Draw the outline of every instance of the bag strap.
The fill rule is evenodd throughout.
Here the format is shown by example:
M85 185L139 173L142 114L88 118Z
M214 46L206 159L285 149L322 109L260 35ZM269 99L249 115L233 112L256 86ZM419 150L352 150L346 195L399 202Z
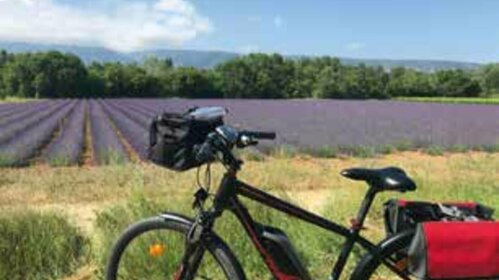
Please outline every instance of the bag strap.
M157 134L158 132L156 119L155 119L151 122L150 126L149 135L149 142L150 146L155 146L157 142Z
M191 121L187 114L181 113L175 113L165 112L157 117L157 122L158 122L167 126L175 128L179 128L185 125L186 123Z

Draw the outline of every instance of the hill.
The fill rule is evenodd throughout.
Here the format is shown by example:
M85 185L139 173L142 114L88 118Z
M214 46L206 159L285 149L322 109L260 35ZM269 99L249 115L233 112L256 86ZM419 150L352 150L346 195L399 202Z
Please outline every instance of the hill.
M125 63L138 62L142 61L146 56L155 56L161 58L172 58L175 65L184 66L190 66L198 68L211 68L218 64L239 56L243 54L231 52L219 51L183 50L163 49L157 50L123 53L99 47L86 47L70 45L43 44L14 42L0 42L0 49L4 49L10 52L30 52L55 50L77 54L86 64L94 61L101 62L113 62L117 61ZM444 69L475 69L479 67L480 63L475 63L454 61L432 60L411 60L377 59L340 58L341 62L347 65L356 65L363 63L369 66L381 66L388 69L400 66L429 72ZM299 58L304 56L289 56L292 58Z

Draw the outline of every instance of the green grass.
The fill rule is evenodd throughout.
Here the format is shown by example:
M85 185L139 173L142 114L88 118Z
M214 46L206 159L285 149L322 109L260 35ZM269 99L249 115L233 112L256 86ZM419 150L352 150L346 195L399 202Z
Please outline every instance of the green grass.
M111 150L111 149L105 151L98 155L97 154L98 163L102 165L121 165L125 164L130 161L129 160L127 156L119 151Z
M389 144L377 146L351 146L347 145L331 146L324 146L316 148L311 147L298 149L288 145L276 147L269 151L270 156L281 158L292 158L301 155L306 155L322 159L343 157L362 158L371 158L394 153L408 151L419 151L426 154L433 155L442 155L445 153L460 153L478 151L490 153L497 153L499 150L499 144L475 146L459 145L448 146L430 145L422 145L408 141L400 141Z
M306 264L313 276L317 277L326 275L334 258L339 252L342 239L316 227L297 221L270 209L258 207L255 203L244 200L254 219L263 224L267 224L284 230L293 242L301 257L302 261ZM136 198L124 205L117 205L99 214L97 221L97 226L102 246L101 250L97 253L97 257L100 262L99 268L104 268L111 246L126 227L141 218L153 216L166 210L173 210L185 214L192 214L191 201L187 199L171 201L167 199L159 203L155 200L140 198ZM156 236L143 236L136 244L126 258L126 274L138 276L148 275L148 279L165 279L174 272L175 264L180 261L184 239L163 233L162 237ZM228 212L216 222L215 230L229 245L240 261L246 272L248 279L267 279L271 278L259 254L253 246L242 227L234 216ZM157 260L148 254L149 245L163 242L167 244L169 255L165 254L164 260ZM216 266L210 258L203 268L204 275L218 275L217 266ZM102 269L98 274L102 276Z
M5 153L1 154L0 152L0 168L3 167L9 167L14 166L15 162L15 160L13 156L9 153Z
M322 158L334 158L338 157L340 152L338 148L331 146L321 146L323 147L313 148L305 148L300 150L301 152L315 157Z
M382 202L394 197L402 197L406 199L436 201L478 201L486 205L497 207L499 190L496 181L496 175L490 173L495 171L490 169L490 161L482 161L471 158L468 160L448 162L447 168L449 173L441 174L442 171L430 166L417 166L421 163L414 162L414 166L407 166L418 185L418 191L403 195L395 192L385 192L378 197L367 220L367 230L362 234L375 242L384 238ZM314 279L324 279L331 269L340 251L343 239L338 236L302 222L271 209L262 207L243 198L243 203L247 206L254 219L260 223L282 229L286 232ZM193 201L188 195L180 199L176 197L152 198L147 199L139 194L127 203L115 205L100 213L96 222L102 246L98 254L101 269L104 265L111 245L126 227L137 220L166 211L172 211L190 215L194 214L190 206ZM229 245L241 262L249 279L271 279L258 253L253 247L244 230L232 214L227 211L216 223L215 230ZM367 188L361 183L352 183L352 186L331 188L326 203L322 209L321 214L328 218L341 224L346 224L349 219L354 217ZM159 279L168 274L173 267L167 266L168 261L158 263L148 255L147 247L155 241L142 243L132 253L133 257L127 262L128 273L138 273L146 268L150 279ZM176 251L168 257L170 261L178 261L182 252L175 249L182 248L183 239L161 239L167 243L170 252ZM345 275L350 274L355 265L365 252L356 247L348 263ZM205 275L216 275L213 260L209 259L204 270ZM278 186L271 191L284 199L289 200L285 192L281 192ZM366 162L365 166L380 166L375 162ZM282 172L280 176L294 176L289 172ZM443 181L435 180L436 177L444 179ZM160 240L154 236L152 240ZM435 155L441 154L436 150ZM446 178L446 174L453 177Z
M0 104L3 103L18 103L29 102L37 100L42 100L40 99L28 98L24 98L8 96L6 97L0 98Z
M441 103L464 104L499 104L499 97L492 97L437 97L398 97L394 99L402 101L418 102Z
M45 161L50 165L50 166L55 167L69 166L73 164L70 159L69 156L63 155L65 154L59 154L61 155L56 155L48 157Z
M71 226L65 218L54 214L41 214L33 212L22 211L13 213L3 213L0 219L0 279L21 280L56 279L62 276L70 274L74 271L83 260L87 246L87 241L75 227Z
M444 150L441 147L437 146L430 146L423 149L424 152L430 155L439 156L437 155L442 155L444 154Z
M284 144L285 145L280 145L272 148L270 149L269 154L270 156L283 159L288 158L292 158L296 156L300 153L299 149L293 146Z
M475 201L497 208L499 199L499 154L490 153L440 154L436 148L433 157L423 153L407 153L368 158L350 158L276 157L265 156L265 160L247 161L240 175L241 179L285 199L306 207L312 206L314 211L342 225L347 225L350 218L354 217L366 189L365 184L342 178L338 173L344 168L356 166L376 168L389 165L403 167L418 185L418 191L409 193L385 192L377 198L369 215L362 235L376 243L385 237L383 225L383 202L391 198L438 201ZM71 221L80 223L86 219L80 218L87 205L97 206L93 213L97 216L88 234L92 243L92 253L88 263L90 267L89 278L76 277L75 279L100 279L110 248L126 227L142 218L152 216L167 210L192 216L192 195L195 190L195 170L187 172L170 172L152 165L140 164L126 164L84 168L68 167L42 169L36 168L6 169L0 178L0 210L11 207L30 207L62 205L72 217ZM315 279L326 279L338 254L343 239L325 231L303 223L273 210L265 209L242 198L256 221L280 228L287 233L302 259ZM164 275L177 259L183 244L181 237L152 236L135 246L126 266L131 274L145 269L147 276L140 279L167 279ZM270 279L263 262L235 218L227 211L216 223L215 230L230 246L241 262L249 279ZM15 227L18 232L33 232L27 251L27 256L11 261L0 251L0 262L18 265L17 271L32 270L24 260L38 255L45 249L39 244L47 244L46 238L61 240L68 239L67 235L81 235L78 231L53 229L45 231L46 221L32 221ZM148 247L156 238L168 244L167 251L175 254L165 261L152 258L148 255ZM348 279L350 272L364 252L357 248L349 262L343 279ZM222 169L218 165L213 167L213 186L217 185ZM208 263L202 268L208 273L218 273L212 260L208 259ZM0 241L0 250L16 251L10 238L7 244ZM28 278L22 274L16 278L0 275L0 279L48 279L55 276ZM29 224L36 225L37 232L27 229ZM0 231L0 240L10 235ZM65 249L70 256L71 251L81 249ZM4 215L11 219L10 212Z

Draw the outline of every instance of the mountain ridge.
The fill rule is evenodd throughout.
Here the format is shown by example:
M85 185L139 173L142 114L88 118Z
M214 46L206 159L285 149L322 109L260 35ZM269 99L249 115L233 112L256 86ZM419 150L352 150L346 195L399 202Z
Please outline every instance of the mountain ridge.
M155 56L159 58L171 58L174 64L178 66L189 66L199 68L210 68L234 58L244 55L240 53L224 51L196 50L162 49L131 52L129 53L122 53L101 47L97 47L55 44L46 44L19 42L4 42L0 41L0 48L12 53L27 52L33 52L55 50L63 52L73 53L78 56L87 64L94 62L107 62L140 63L145 58L149 56ZM363 63L368 66L380 66L389 69L396 67L405 67L428 72L447 69L456 69L471 70L479 68L482 64L471 62L440 60L397 59L370 59L339 57L340 61L347 65L357 65ZM316 56L298 55L285 56L292 59Z

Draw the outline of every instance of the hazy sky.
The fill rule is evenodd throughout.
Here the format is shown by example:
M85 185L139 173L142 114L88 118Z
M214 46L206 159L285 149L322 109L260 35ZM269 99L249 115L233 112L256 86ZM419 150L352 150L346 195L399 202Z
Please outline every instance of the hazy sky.
M0 40L104 46L115 50L126 51L160 48L202 49L247 52L257 51L290 54L334 55L338 56L366 58L423 59L442 59L484 62L489 61L499 61L499 0L330 0L306 0L300 1L286 0L150 0L146 1L118 0L85 1L81 0L0 0Z

